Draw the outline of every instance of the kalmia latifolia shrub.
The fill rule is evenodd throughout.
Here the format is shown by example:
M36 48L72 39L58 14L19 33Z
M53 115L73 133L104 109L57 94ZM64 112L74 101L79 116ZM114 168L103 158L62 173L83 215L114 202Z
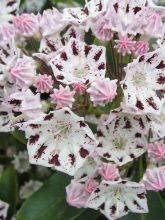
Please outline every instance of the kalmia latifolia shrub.
M23 152L15 152L13 164L19 173L28 172L31 165L53 168L54 172L62 172L73 177L70 183L66 188L66 200L69 205L78 208L89 208L100 211L107 219L112 220L120 218L130 212L137 213L149 213L146 194L151 190L158 193L165 188L165 145L164 141L165 135L165 26L163 22L165 18L165 8L155 5L149 0L96 0L86 1L84 6L71 7L67 6L61 11L54 7L45 10L37 14L19 12L19 2L15 0L0 0L0 7L0 132L18 132L27 138L27 149ZM41 186L41 182L33 182L25 183L19 195L23 199L29 196L22 190L33 186L37 189ZM5 219L9 205L4 201L0 201L0 216ZM20 160L24 159L24 163L20 166Z

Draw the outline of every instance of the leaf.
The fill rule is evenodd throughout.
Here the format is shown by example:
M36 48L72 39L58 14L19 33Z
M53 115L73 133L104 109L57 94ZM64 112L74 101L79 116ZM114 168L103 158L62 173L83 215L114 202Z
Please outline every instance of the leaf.
M99 215L97 212L91 210L83 209L77 209L70 206L66 203L66 198L65 189L66 185L68 185L70 181L70 177L66 176L67 175L59 172L56 172L45 184L41 189L33 194L30 198L25 201L23 205L19 211L17 215L17 220L83 220L85 219L96 220Z
M15 139L16 139L21 143L26 145L27 144L27 140L26 140L24 132L20 131L17 129L12 132L11 133Z
M0 199L5 202L9 204L10 204L9 212L8 215L8 219L10 219L13 214L14 214L18 197L18 187L17 176L16 172L12 166L10 166L6 168L2 174L2 175L0 179Z

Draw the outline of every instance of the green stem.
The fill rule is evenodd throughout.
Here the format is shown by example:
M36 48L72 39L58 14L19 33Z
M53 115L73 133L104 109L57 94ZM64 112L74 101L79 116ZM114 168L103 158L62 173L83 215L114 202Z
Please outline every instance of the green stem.
M159 198L159 199L165 213L165 202L162 198L162 197L159 192L157 194Z

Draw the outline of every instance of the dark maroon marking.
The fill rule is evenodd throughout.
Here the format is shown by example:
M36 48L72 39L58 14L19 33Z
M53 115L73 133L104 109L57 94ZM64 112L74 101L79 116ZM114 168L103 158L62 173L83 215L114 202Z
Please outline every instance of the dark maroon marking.
M119 125L120 119L117 119L115 122L115 124L114 129L117 129Z
M145 58L145 56L144 55L140 56L139 61L139 62L143 62Z
M163 90L156 90L155 92L157 96L160 100L164 98L165 91Z
M60 56L61 56L61 57L65 62L68 58L66 52L62 52Z
M100 192L100 189L98 188L93 192L98 193Z
M134 154L130 154L130 157L133 159L135 159L135 155Z
M54 41L53 43L50 39L49 41L46 37L46 44L50 49L51 51L55 52L57 50L54 44Z
M89 15L89 11L87 7L84 8L80 10L83 12L87 15Z
M157 83L160 84L165 84L165 76L159 76L158 80L157 78Z
M53 118L54 114L52 113L49 114L44 117L44 121L51 120Z
M38 160L40 158L41 158L42 155L47 147L47 146L43 144L37 151L37 152L34 157L34 158Z
M30 145L34 145L39 139L40 135L39 137L39 134L35 134L37 135L31 135L29 138L29 143Z
M7 4L7 6L11 6L15 3L17 2L14 0L13 1L9 1Z
M104 203L100 205L99 209L104 210L105 206L105 203Z
M122 184L126 184L128 182L126 180L122 180L121 182Z
M109 130L109 126L107 125L105 126L107 130Z
M139 149L143 149L143 146L141 145L137 145L135 146Z
M141 199L144 199L145 197L145 193L140 193L142 194L137 194L137 197Z
M1 208L0 206L0 211L4 210L5 208L3 205Z
M71 115L70 114L70 112L66 110L64 113L67 114Z
M144 209L138 204L136 200L133 201L134 205L136 205L139 210L140 210Z
M105 68L105 63L101 63L98 67L98 70L104 70Z
M117 3L113 5L116 12L117 14L118 10L118 3Z
M98 130L97 133L97 137L103 137L104 136L101 130Z
M143 129L145 128L145 126L143 122L142 118L140 118L138 119L140 127Z
M144 106L142 102L139 100L137 100L136 105L136 107L140 109L140 110L144 110Z
M134 14L137 14L140 10L141 12L141 7L135 6L137 7L133 8Z
M123 160L122 156L120 159L119 157L119 162L122 162Z
M102 148L103 147L102 143L100 143L96 146L99 148Z
M132 128L131 122L128 120L125 122L125 126L123 127L124 129L128 129Z
M0 116L7 116L8 114L8 112L2 111L0 112Z
M162 60L156 68L157 69L161 69L165 68L165 64L163 60Z
M81 157L84 158L85 158L89 155L89 151L83 148L80 148L79 152Z
M136 133L135 136L137 138L141 138L142 135L140 133Z
M64 76L60 75L58 75L56 76L57 80L63 80L64 78Z
M49 161L49 162L47 163L52 164L56 166L60 166L59 157L59 155L57 154L53 156L52 157Z
M146 101L153 109L158 110L158 108L152 97L151 97L147 99L146 100Z
M151 64L153 59L157 56L158 56L156 52L155 54L154 54L147 60L146 61L146 62Z
M110 208L112 214L113 216L116 212L116 206L114 205Z
M75 162L75 158L74 154L69 154L69 157L71 161L71 165L73 166Z
M127 212L128 212L129 209L127 205L124 206L124 211Z
M21 100L20 100L13 99L7 102L10 104L16 106L21 104Z
M70 30L69 36L75 38L76 38L76 33L74 29L72 27Z
M97 61L99 60L101 55L102 55L103 50L102 49L96 53L94 57L94 60Z
M109 158L112 156L107 152L108 153L103 154L104 157Z
M123 88L124 90L127 89L127 86L124 82L123 84Z
M52 62L56 67L59 71L62 71L63 68L62 65L56 64L53 63L55 62Z
M80 53L78 53L78 49L76 45L76 43L77 42L73 41L72 46L72 50L74 55L76 56Z
M84 52L86 56L87 56L92 48L91 46L87 45L85 45Z
M86 125L83 121L79 121L80 125L80 127L86 127Z
M32 129L36 129L41 127L41 124L29 124L29 125Z

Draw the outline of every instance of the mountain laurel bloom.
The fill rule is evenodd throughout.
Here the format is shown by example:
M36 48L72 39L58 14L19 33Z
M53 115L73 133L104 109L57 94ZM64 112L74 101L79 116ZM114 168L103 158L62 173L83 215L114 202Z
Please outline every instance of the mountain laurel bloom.
M92 102L93 102L95 106L98 105L104 106L106 104L110 102L114 99L117 94L117 80L111 80L108 78L100 79L98 78L97 80L92 83L90 87L87 91L90 95L90 98Z
M163 167L160 167L152 169L147 169L146 172L143 177L142 182L145 186L146 190L152 190L157 192L163 190L165 187L165 166L161 166Z
M52 77L45 74L43 75L39 74L36 78L35 81L35 85L37 89L37 92L42 93L49 93L50 91L53 87L53 82Z
M148 154L150 158L153 158L157 160L158 161L159 161L165 158L165 146L163 142L164 141L161 141L157 142L148 144Z
M135 47L135 40L134 42L132 37L123 36L119 36L119 39L117 40L115 40L115 49L116 47L121 54L122 52L122 55L125 55L126 53L131 54Z
M116 166L117 165L109 164L103 164L103 165L100 170L100 173L103 179L104 180L108 181L117 180L120 176L119 172Z
M148 52L149 48L148 42L146 41L141 40L141 41L136 42L134 50L134 53L138 56L144 55L144 54Z
M59 89L55 89L53 90L53 94L51 96L53 104L54 102L57 106L57 108L70 107L70 108L72 107L72 103L76 100L74 100L74 96L75 92L74 91L70 91L70 90L69 86L63 87L61 84Z

